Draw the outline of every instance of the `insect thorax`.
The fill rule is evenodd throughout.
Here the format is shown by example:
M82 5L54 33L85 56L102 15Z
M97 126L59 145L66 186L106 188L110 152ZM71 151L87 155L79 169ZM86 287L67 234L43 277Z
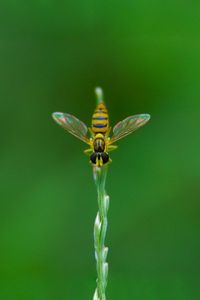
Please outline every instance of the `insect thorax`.
M105 140L105 138L103 134L97 134L95 137L93 144L94 150L96 152L104 152L106 147Z

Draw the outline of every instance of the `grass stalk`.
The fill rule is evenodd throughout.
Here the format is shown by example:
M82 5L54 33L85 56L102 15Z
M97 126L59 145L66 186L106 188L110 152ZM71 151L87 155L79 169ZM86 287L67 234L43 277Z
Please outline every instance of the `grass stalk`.
M104 102L103 91L101 87L97 87L96 86L95 91L97 102L97 104L103 103Z
M98 204L98 210L94 226L94 244L96 264L97 274L97 286L94 295L93 300L106 300L106 296L105 293L107 284L108 270L108 264L106 261L108 252L108 248L105 245L105 240L107 229L107 225L108 223L107 218L107 214L109 206L109 197L106 193L105 189L105 185L107 173L108 168L106 164L100 168L95 166L93 168L93 175L95 183L97 188ZM95 87L95 92L98 105L103 102L103 90L99 87Z
M94 242L95 254L97 273L97 287L94 294L93 300L106 300L106 296L105 293L107 284L108 270L108 264L106 261L108 252L108 248L105 245L105 240L107 229L107 214L109 206L109 197L106 193L105 189L105 185L108 166L106 165L100 168L94 167L93 171L94 179L97 188L98 204L98 210L94 226Z

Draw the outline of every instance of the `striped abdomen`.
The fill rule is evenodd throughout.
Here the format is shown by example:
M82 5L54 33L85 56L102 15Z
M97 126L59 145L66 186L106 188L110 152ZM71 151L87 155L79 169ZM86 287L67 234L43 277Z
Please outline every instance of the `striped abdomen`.
M99 103L101 104L98 104L92 117L92 130L96 135L96 133L100 133L104 134L108 131L109 127L108 112L104 103Z

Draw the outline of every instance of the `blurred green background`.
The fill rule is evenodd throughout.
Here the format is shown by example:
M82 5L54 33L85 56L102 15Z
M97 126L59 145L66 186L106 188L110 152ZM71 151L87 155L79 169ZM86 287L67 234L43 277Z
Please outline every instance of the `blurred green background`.
M109 248L109 282L107 292L108 300L132 299L143 300L191 300L200 299L200 189L199 128L200 106L200 1L133 1L129 0L121 1L47 1L43 0L27 1L2 0L0 4L0 72L1 141L0 154L1 189L0 212L0 300L39 300L92 299L95 286L96 273L93 246L93 224L97 209L96 192L88 159L83 153L85 145L57 126L51 118L52 111L60 111L72 113L89 125L95 105L94 86L103 86L112 125L131 114L150 112L152 118L150 123L133 135L118 143L119 149L112 153L113 162L109 169L107 190L111 198L107 244Z

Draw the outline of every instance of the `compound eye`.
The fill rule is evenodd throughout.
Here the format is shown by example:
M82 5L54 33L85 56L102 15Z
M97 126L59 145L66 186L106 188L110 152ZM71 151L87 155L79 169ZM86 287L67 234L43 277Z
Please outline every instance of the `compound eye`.
M97 154L94 152L93 152L90 157L91 162L94 164L96 164Z
M109 161L109 157L108 153L104 152L100 154L102 155L101 156L104 164L108 162Z

